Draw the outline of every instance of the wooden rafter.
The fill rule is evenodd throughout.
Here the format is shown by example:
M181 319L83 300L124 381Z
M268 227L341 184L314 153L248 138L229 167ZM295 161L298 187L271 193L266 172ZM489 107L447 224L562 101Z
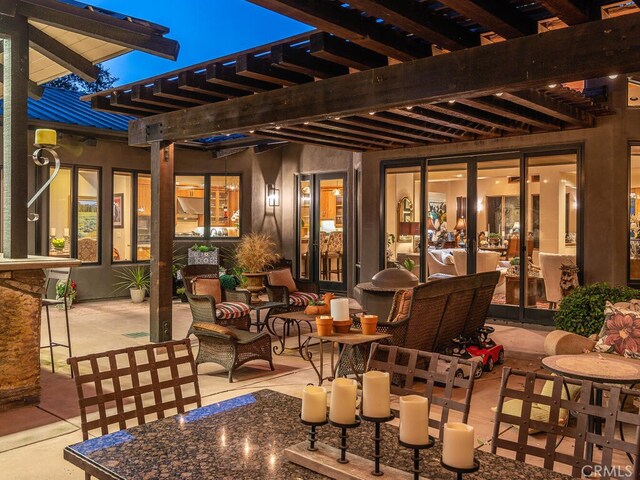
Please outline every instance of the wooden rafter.
M146 104L170 108L187 108L193 106L193 104L185 101L172 99L155 95L153 87L139 85L132 88L131 93L131 99L132 101Z
M459 100L459 103L485 112L489 112L500 116L512 119L512 120L546 130L559 130L563 127L556 119L547 117L536 112L521 108L517 105L513 105L498 98L482 97L483 98L463 99Z
M323 123L311 123L311 125L321 125L325 128L339 132L354 132L363 134L370 138L386 140L390 142L408 145L414 145L419 143L414 139L409 139L404 137L400 134L394 134L384 133L371 128L367 128L361 125L356 122L348 123L348 118L343 121L340 119L321 122Z
M518 125L514 122L492 114L478 111L456 103L452 104L424 104L419 107L423 109L440 113L471 122L510 133L525 133L529 131L520 125Z
M281 44L272 47L270 57L271 63L285 70L296 72L300 74L323 79L350 73L348 67L336 63L312 56L304 48L294 48L285 44Z
M310 36L310 54L312 55L334 63L358 70L365 70L373 68L388 66L388 57L361 46L353 42L350 42L325 32L319 32Z
M303 125L286 127L288 131L293 131L315 135L318 134L328 137L337 138L350 141L362 142L380 148L396 148L404 146L402 142L382 140L345 129L341 130L340 136L335 134L335 129L331 125L327 125L323 123L314 123Z
M443 127L439 125L433 124L428 121L422 120L418 120L387 111L383 111L373 114L373 118L389 123L426 132L443 137L459 140L465 137L466 133L455 129Z
M310 136L301 135L295 132L291 132L280 130L259 130L256 133L262 136L275 139L291 141L295 143L304 143L313 144L330 147L343 150L356 151L365 151L371 149L369 146L350 142L344 142L333 138L325 139L316 135Z
M427 41L449 50L455 50L479 45L480 41L478 34L474 34L465 28L433 12L427 5L409 0L350 0L348 5L358 8L366 14L382 19L386 22Z
M542 5L551 13L559 18L569 25L574 25L587 22L591 20L588 8L588 3L584 0L539 0Z
M109 101L112 106L126 109L137 110L141 113L147 112L152 113L166 113L174 109L171 108L149 104L144 102L134 100L132 97L132 91L124 92L120 91L116 91L109 97Z
M549 96L534 90L526 90L518 92L505 92L501 98L508 101L529 109L560 120L567 123L583 127L589 127L595 125L595 117L590 113L583 110L559 101Z
M418 129L411 129L393 124L378 117L351 116L339 119L339 123L356 127L357 128L363 128L392 135L401 141L414 141L434 143L447 143L449 139L431 134Z
M425 121L461 131L483 136L491 136L496 134L490 130L492 129L483 128L476 123L459 120L453 117L441 114L434 111L427 111L419 107L415 107L410 110L404 109L392 109L388 112L409 117L418 120Z
M518 11L517 9L506 2L497 2L494 0L439 0L444 4L456 11L460 14L478 23L489 30L505 38L514 38L537 33L537 23L532 19Z
M254 92L237 88L233 88L213 83L208 81L206 73L202 72L197 73L190 71L186 71L179 74L177 81L179 89L188 92L197 93L206 96L217 98L225 98L227 99L247 95Z
M237 75L260 81L277 84L283 86L289 86L312 82L314 77L293 71L287 70L271 65L267 59L258 57L251 55L245 54L237 57L235 69Z
M184 90L179 88L178 80L159 79L153 83L153 94L158 97L178 100L198 105L202 105L210 103L216 99L210 95L203 95L197 92L192 92L188 90Z
M382 54L404 61L425 57L431 55L431 50L429 46L420 42L415 38L409 37L396 30L387 27L364 17L357 12L341 6L343 2L311 0L248 0L259 5L336 35Z
M206 67L206 78L207 82L253 93L264 92L281 88L281 85L276 84L250 78L246 76L241 76L236 74L234 66L227 66L220 63L212 63Z
M30 47L88 82L94 82L98 77L98 68L87 59L34 26L29 25L29 37Z
M54 0L19 0L14 14L18 14L45 24L50 25L111 43L130 48L173 60L177 58L179 47L178 43L172 40L164 38L157 30L139 23L131 22L84 8ZM0 14L7 15L12 15L11 9L4 9Z

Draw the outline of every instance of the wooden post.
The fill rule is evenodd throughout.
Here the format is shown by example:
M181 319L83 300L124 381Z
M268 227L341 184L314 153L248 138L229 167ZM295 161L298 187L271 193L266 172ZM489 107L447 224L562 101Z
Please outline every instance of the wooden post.
M15 25L9 37L4 40L4 121L3 128L4 150L4 197L3 201L4 219L3 251L5 258L26 258L28 254L28 222L27 218L28 186L28 160L27 133L28 129L27 104L29 73L29 44L27 19L17 14L14 19Z
M153 142L151 146L151 199L152 203L151 222L151 274L150 297L150 339L154 342L168 341L172 339L172 274L174 219L174 144L170 142Z

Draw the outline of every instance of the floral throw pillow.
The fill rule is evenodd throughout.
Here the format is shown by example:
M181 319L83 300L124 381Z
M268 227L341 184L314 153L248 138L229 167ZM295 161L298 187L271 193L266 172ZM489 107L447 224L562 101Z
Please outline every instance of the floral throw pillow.
M605 321L594 350L599 352L620 354L626 357L635 358L640 358L640 300L633 300L630 302L621 302L614 305L607 301L604 312L605 314Z

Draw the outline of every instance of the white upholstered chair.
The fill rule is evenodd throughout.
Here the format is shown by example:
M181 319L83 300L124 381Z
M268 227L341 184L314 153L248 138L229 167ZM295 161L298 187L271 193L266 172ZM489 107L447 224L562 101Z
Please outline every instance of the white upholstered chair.
M562 300L562 291L560 286L561 272L560 268L563 264L568 265L576 265L576 255L545 253L540 252L539 257L541 272L544 282L546 299L550 303L552 308L556 307L558 303Z

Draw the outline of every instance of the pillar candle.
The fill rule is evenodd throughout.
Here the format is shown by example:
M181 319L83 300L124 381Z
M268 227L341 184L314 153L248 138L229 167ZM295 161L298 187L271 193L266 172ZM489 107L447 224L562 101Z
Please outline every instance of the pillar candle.
M452 422L444 424L443 435L442 460L445 464L455 468L471 468L474 464L474 428L464 423Z
M69 228L64 228L64 236L67 237L69 236Z
M309 385L305 387L303 391L302 408L302 412L301 419L308 422L319 423L326 421L327 397L326 389L323 387Z
M363 398L362 403L364 416L372 418L385 418L390 416L390 387L389 372L369 371L363 375Z
M332 390L331 395L329 417L332 422L343 424L351 424L355 423L357 394L357 381L345 378L336 378L332 383Z
M54 227L53 226L50 230L50 236L55 237L56 233L56 228Z
M35 133L35 145L42 145L53 146L57 145L57 135L55 130L49 129L37 129Z
M407 395L400 398L400 420L399 437L402 442L412 445L424 445L429 443L428 414L428 402L427 398L417 395Z
M349 298L338 298L334 299L330 302L331 315L335 321L345 321L349 320Z

